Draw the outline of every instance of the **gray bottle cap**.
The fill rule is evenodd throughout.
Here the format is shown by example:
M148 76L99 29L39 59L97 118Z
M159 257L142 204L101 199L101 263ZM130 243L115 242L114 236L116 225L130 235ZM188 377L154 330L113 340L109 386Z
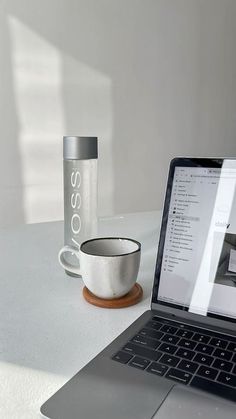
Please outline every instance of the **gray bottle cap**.
M97 137L89 137L69 136L64 136L63 139L63 158L67 160L76 160L93 159L97 159L98 156Z

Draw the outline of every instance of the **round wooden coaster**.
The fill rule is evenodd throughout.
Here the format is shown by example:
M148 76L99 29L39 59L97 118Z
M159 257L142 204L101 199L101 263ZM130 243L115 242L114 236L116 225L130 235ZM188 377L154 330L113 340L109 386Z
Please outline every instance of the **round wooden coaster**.
M142 288L137 282L130 291L129 293L128 293L124 296L117 299L104 299L97 297L93 294L85 287L83 289L83 295L86 301L96 306L104 308L122 308L126 307L131 306L138 303L142 298L143 292Z

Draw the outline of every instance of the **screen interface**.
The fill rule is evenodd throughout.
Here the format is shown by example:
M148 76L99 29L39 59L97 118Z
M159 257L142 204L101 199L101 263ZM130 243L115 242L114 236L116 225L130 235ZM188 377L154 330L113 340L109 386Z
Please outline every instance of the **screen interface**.
M160 302L173 304L181 306L190 312L203 315L211 314L229 317L236 319L236 196L235 192L236 178L236 160L224 160L221 168L195 167L175 167L168 215L159 282L158 298Z

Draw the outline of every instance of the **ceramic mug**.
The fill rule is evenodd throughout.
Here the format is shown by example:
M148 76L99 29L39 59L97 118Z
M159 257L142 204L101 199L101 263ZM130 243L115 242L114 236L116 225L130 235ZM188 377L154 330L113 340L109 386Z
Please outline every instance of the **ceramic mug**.
M98 297L105 299L115 299L123 296L131 290L136 281L140 263L141 245L138 241L128 238L109 237L107 238L97 238L85 241L81 244L80 249L72 246L64 246L60 251L58 256L61 266L71 273L82 276L83 281L88 290ZM78 259L78 266L75 266L66 261L64 255L68 252L73 253Z

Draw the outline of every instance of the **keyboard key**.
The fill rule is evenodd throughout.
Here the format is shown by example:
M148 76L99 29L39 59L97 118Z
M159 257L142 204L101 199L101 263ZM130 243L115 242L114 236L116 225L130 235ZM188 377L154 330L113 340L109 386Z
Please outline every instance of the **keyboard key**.
M234 372L232 373L236 375L236 365L235 365L232 372Z
M129 363L129 365L130 365L136 368L144 370L150 363L151 361L144 358L142 358L137 356L133 358Z
M197 333L196 332L192 338L192 340L202 343L208 344L207 343L209 342L210 338L210 336L205 335Z
M134 356L126 352L120 351L119 351L112 359L124 364L128 363L132 358Z
M199 366L199 364L189 361L183 360L179 363L178 368L186 371L187 371L191 373L194 373L197 369Z
M230 386L236 388L236 376L228 373L222 372L221 372L216 380L222 383Z
M143 336L152 338L158 340L162 338L164 334L164 333L151 329L147 329L145 328L141 330L138 334Z
M158 321L162 323L162 325L164 324L169 326L173 326L177 328L179 326L179 322L173 321L169 319L159 317L155 316L154 315L153 320L155 319L155 321Z
M236 353L236 343L230 342L229 343L227 349L228 350L233 352Z
M198 344L197 345L195 349L196 351L201 352L205 354L211 355L214 349L213 347L200 343Z
M179 343L178 342L178 346L180 346L184 347L188 349L194 349L196 345L196 342L189 340L185 339L181 339Z
M151 328L157 330L159 330L161 328L162 324L154 321L150 321L144 326L147 328Z
M222 350L219 348L215 349L215 350L213 354L216 357L221 358L226 360L230 360L232 357L232 352L226 350Z
M228 343L228 341L216 338L212 338L209 343L210 345L215 346L220 348L225 349Z
M159 348L160 351L166 352L172 354L174 354L176 352L177 348L177 347L167 343L163 343Z
M195 333L197 328L193 326L191 326L188 324L186 324L178 323L178 327L181 329L192 331Z
M164 374L168 369L168 367L166 365L155 362L152 362L147 369L147 371L160 376L163 376Z
M163 325L161 329L161 331L171 334L175 334L178 329L177 327L171 326L167 324L165 325Z
M170 369L164 377L172 379L183 384L187 384L190 380L192 378L192 374L179 370L175 368L170 368Z
M236 354L234 354L232 361L232 362L236 363Z
M190 385L199 389L203 390L208 391L214 394L225 398L235 402L236 400L236 391L234 388L228 387L218 382L212 381L209 380L199 376L194 376L192 380Z
M190 331L183 329L179 329L176 334L176 335L184 338L189 339L193 336L194 333Z
M175 344L179 341L179 337L170 335L171 334L165 334L162 339L162 341L169 343Z
M198 362L205 365L211 365L214 359L212 356L207 355L198 353L199 354L196 354L193 360L194 361Z
M133 343L129 342L123 347L123 350L133 355L138 355L151 360L156 361L163 355L161 352L153 350L148 348L142 347Z
M176 366L180 360L180 358L167 354L165 354L160 358L159 362L170 366Z
M156 349L160 344L160 342L156 340L142 336L143 335L136 335L132 340L134 343L139 344L143 346L147 346L153 349Z
M214 367L220 370L221 370L225 371L230 372L233 366L233 363L231 362L225 361L217 358L212 365L212 367Z
M197 375L203 376L203 377L208 379L213 380L215 379L218 373L218 370L208 367L204 366L200 366L199 370L197 371Z
M194 356L196 354L192 351L188 349L183 348L179 348L177 352L176 351L176 355L177 355L185 359L191 360Z

